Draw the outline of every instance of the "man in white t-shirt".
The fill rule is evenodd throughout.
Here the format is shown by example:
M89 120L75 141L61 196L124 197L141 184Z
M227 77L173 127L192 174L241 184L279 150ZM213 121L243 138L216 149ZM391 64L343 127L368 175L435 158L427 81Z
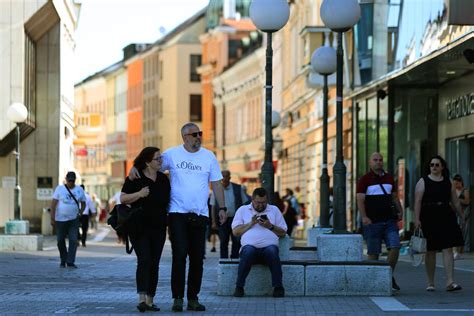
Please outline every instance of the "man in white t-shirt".
M252 195L252 201L250 205L243 205L237 210L232 223L233 234L238 237L241 236L241 248L238 274L234 296L243 298L245 281L253 264L260 263L267 264L272 274L273 297L284 297L284 289L282 283L282 273L281 264L279 256L279 238L285 236L287 230L287 226L279 209L276 206L267 204L267 192L262 188L256 188Z
M169 210L169 233L172 246L172 266L171 285L174 302L172 307L173 311L179 312L183 310L183 303L185 284L186 260L189 255L189 267L187 287L188 310L205 311L205 306L199 303L198 298L202 283L205 236L209 213L208 204L209 183L211 183L216 198L220 206L219 211L220 223L226 222L226 206L224 198L224 190L220 180L222 179L221 171L215 155L210 151L201 147L202 132L195 123L187 123L181 129L183 144L166 150L162 155L162 171L169 170L171 187ZM132 180L139 176L135 168L131 169L129 176Z
M71 171L66 174L66 184L62 184L57 186L53 194L53 198L51 206L51 224L56 227L57 244L60 255L60 267L65 268L66 266L70 268L77 268L75 262L78 240L78 233L80 218L85 208L86 200L83 189L79 186L75 184L76 174ZM69 242L69 250L66 246L65 239L67 235Z

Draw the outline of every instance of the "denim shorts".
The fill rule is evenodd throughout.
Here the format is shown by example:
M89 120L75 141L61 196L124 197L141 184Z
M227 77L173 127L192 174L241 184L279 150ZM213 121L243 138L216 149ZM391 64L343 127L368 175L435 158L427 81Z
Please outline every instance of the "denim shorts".
M368 225L363 225L363 232L364 238L367 243L367 254L372 255L377 255L381 253L381 249L382 241L384 241L387 249L396 248L400 248L400 241L397 222L396 220L389 220L385 222L379 222Z

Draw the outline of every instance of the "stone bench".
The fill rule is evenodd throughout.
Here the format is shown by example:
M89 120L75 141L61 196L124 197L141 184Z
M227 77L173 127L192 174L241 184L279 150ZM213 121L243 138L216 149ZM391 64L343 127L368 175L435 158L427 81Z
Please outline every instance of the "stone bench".
M282 260L283 282L286 296L385 296L391 295L391 268L386 262L372 261L348 262L325 262L314 260ZM253 266L246 280L245 291L246 296L268 296L272 295L271 274L267 266L258 264ZM217 288L217 294L223 296L231 296L234 292L238 269L238 261L230 260L221 260L218 267Z

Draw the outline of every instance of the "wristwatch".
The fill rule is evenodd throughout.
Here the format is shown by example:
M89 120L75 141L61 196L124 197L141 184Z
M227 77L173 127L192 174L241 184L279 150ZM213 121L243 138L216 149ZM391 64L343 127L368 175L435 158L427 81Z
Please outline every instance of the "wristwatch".
M273 224L272 225L269 229L269 230L273 231L275 227Z
M219 211L222 210L226 212L227 211L227 207L221 207L220 206Z

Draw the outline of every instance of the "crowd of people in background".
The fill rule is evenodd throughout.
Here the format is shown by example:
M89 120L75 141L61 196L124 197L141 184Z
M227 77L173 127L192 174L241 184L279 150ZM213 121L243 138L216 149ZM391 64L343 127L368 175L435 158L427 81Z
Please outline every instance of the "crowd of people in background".
M265 262L272 272L273 297L284 297L278 248L278 239L286 235L296 237L295 227L305 228L306 210L302 191L298 186L293 189L286 188L283 197L276 191L271 205L267 198L267 192L259 187L249 196L244 185L231 182L231 171L221 170L214 154L201 146L202 131L194 123L187 123L180 129L184 144L168 149L162 154L158 147L145 147L136 158L121 190L104 205L95 194L90 195L83 185L76 185L76 173L67 172L64 183L55 188L51 209L51 223L55 227L61 268L76 268L75 259L78 245L86 246L88 230L97 228L97 222L104 222L115 205L122 204L140 207L142 222L140 231L129 235L137 257L136 283L139 300L138 311L160 311L153 301L157 289L159 264L167 232L170 238L173 257L171 279L171 288L173 300L172 311L182 311L186 295L188 310L205 311L206 307L199 302L206 246L206 240L211 243L211 252L216 252L217 236L219 240L219 254L221 259L240 259L238 276L234 296L243 297L245 280L253 264L259 260ZM469 248L469 226L465 224L470 215L470 196L459 173L451 179L445 159L438 155L431 157L426 175L419 179L415 191L415 216L412 228L421 229L427 240L427 251L425 259L428 281L427 291L435 291L434 276L437 252L442 252L446 276L446 291L457 291L463 288L454 281L454 260L462 258L463 251ZM367 255L370 260L378 260L384 243L388 251L387 261L394 272L401 247L398 222L402 220L403 208L397 196L397 190L393 176L383 169L383 156L376 151L369 158L370 171L359 179L357 185L357 203L363 235L367 245ZM392 289L399 292L400 288L392 276ZM187 281L186 272L188 257L189 263ZM169 176L163 174L164 169L169 171ZM66 247L66 236L70 247Z

